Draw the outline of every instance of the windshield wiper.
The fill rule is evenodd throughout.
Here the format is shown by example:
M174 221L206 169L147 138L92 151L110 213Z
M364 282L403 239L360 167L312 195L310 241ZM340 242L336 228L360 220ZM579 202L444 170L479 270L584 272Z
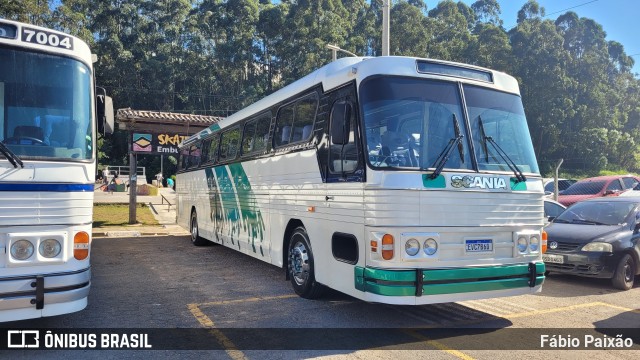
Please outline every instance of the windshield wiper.
M483 141L483 145L486 156L486 160L488 163L488 153L486 143L490 143L494 148L498 154L507 165L511 171L515 174L516 179L516 183L525 182L526 178L523 173L520 169L515 163L508 155L497 143L492 137L486 135L482 121L480 116L478 116L479 121L479 125Z
M591 225L606 225L603 223L591 220L581 219L572 219L572 223L582 224Z
M18 164L21 168L24 168L24 165L21 159L12 151L1 141L0 142L0 151L8 160L14 167L14 168L18 168Z
M452 119L454 126L455 137L450 139L448 143L443 150L439 155L431 167L435 167L434 171L429 177L431 180L435 179L439 176L448 160L452 152L457 145L461 161L464 163L464 152L462 142L463 137L464 137L461 133L459 125L456 118L455 114L452 114Z

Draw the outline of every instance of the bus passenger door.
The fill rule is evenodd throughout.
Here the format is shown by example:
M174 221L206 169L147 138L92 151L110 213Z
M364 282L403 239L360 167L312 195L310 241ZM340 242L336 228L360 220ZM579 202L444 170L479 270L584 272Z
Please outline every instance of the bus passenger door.
M326 152L320 156L325 158L326 193L325 197L326 213L326 222L323 238L326 248L321 259L315 258L318 264L319 272L316 277L319 282L326 281L333 283L336 289L348 293L353 290L353 284L346 281L336 283L335 279L352 279L354 266L364 264L364 190L365 170L362 154L357 114L358 110L354 96L349 94L333 101L329 117L328 138Z

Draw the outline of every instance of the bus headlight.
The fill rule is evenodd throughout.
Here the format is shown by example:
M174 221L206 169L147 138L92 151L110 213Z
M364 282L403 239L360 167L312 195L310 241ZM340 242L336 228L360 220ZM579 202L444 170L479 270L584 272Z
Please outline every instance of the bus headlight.
M433 238L429 238L425 240L424 245L424 251L426 255L430 256L434 255L437 251L438 247L437 241Z
M61 246L60 242L54 239L46 239L40 243L39 247L39 251L40 255L46 258L53 258L59 255L61 251L62 246Z
M523 253L526 252L528 245L527 239L523 236L522 236L518 238L517 243L517 247L519 251L519 252Z
M414 256L418 253L420 249L420 245L418 241L416 239L412 238L405 243L405 252L410 256Z
M532 252L536 252L538 251L540 247L539 245L540 241L538 237L539 236L532 236L530 239L529 243L529 247L531 251Z
M30 241L22 239L15 242L11 246L10 251L11 255L14 259L21 260L25 260L29 258L33 255L34 251L34 245Z

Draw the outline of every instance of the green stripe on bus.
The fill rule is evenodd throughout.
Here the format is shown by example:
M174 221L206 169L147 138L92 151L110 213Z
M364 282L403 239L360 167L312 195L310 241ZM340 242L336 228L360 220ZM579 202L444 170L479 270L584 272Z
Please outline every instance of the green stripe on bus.
M243 225L242 229L248 236L251 240L252 251L257 254L256 239L260 242L264 241L265 224L254 193L245 171L240 163L235 163L228 165L231 176L234 181ZM261 245L259 245L260 252L264 257L264 251Z
M529 275L528 264L519 264L490 267L423 270L423 295L430 295L507 289L521 287L528 287ZM387 270L355 267L355 287L359 290L387 296L415 296L417 270ZM541 262L535 264L536 268L536 285L540 285L544 280L545 264ZM444 281L450 281L450 283L440 283Z
M501 290L529 287L529 280L525 278L511 278L507 279L491 280L443 284L425 284L423 287L423 296L445 294L464 293ZM364 286L365 292L386 296L415 296L416 291L415 286L407 285L396 285L382 284L365 281ZM544 276L536 276L536 286L541 285L544 280Z
M220 196L223 214L224 227L231 239L232 244L235 244L234 235L236 240L240 233L240 213L236 199L235 192L232 180L228 174L225 166L219 166L214 168L217 180Z
M438 175L435 179L431 179L430 174L423 174L422 177L423 182L423 186L426 188L446 188L446 184L445 177L441 175Z
M510 178L510 187L512 191L525 191L527 190L527 186L526 181L520 182L516 182L519 181L515 178Z

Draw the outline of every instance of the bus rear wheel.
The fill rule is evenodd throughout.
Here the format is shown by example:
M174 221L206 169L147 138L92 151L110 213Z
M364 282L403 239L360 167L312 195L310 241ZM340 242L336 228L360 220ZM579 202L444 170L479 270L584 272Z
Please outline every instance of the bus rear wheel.
M192 244L196 246L204 246L208 244L207 240L199 236L199 231L198 227L197 214L195 210L194 210L191 215L190 227L191 239Z
M288 270L291 283L295 293L304 298L309 299L315 299L321 297L325 289L323 285L315 281L314 259L310 244L309 238L304 227L298 227L293 232L289 241L288 256Z

